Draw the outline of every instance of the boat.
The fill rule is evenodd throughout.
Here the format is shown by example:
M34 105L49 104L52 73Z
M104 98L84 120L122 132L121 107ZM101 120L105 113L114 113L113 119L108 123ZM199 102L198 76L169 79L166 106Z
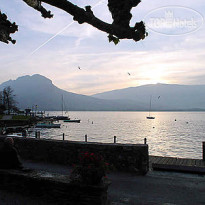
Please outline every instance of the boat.
M29 134L28 130L23 130L25 131L13 133L7 134L7 137L16 137L29 138L34 138L34 136L33 136L30 134Z
M145 118L150 119L154 119L156 118L152 116L148 116Z
M81 120L79 119L71 119L70 117L64 116L63 115L64 109L64 105L63 94L62 96L62 116L58 116L54 119L61 120L63 120L65 122L76 123L80 123Z
M67 119L69 120L64 120L64 122L69 122L76 123L80 123L81 120L79 119Z
M10 137L27 137L25 136L20 132L21 133L14 133L8 134L5 136Z
M56 120L67 120L71 119L67 116L65 116L61 115L63 116L57 116L53 118Z
M47 121L45 122L37 123L35 127L38 128L60 128L61 124L56 124L51 121Z
M67 116L64 116L63 112L64 114L64 103L63 94L62 97L62 115L56 116L52 119L59 120L69 120L71 119Z
M11 133L13 134L8 134L5 136L10 137L14 137L27 138L34 138L36 137L31 135L25 136L21 133Z
M151 108L152 95L151 97L150 95L150 101L149 112L149 116L145 117L148 119L155 119L155 117L154 116L150 116Z

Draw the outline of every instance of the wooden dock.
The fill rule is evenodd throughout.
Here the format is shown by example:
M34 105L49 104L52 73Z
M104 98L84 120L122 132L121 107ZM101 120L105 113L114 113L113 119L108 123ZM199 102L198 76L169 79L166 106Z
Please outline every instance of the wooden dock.
M181 172L187 172L192 173L205 174L205 161L204 161L200 159L191 159L185 158L167 157L153 156L149 156L149 160L150 168L154 170L174 171Z

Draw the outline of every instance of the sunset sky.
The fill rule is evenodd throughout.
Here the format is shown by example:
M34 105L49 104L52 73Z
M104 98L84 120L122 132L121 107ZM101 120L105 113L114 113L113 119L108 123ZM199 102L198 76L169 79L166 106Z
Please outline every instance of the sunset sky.
M205 4L204 0L168 0L144 0L136 7L132 11L133 17L131 23L132 27L135 22L143 20L149 25L150 18L162 15L161 11L168 11L172 11L171 7L175 6L174 14L176 19L180 16L182 20L188 20L193 19L197 21L197 31L193 32L185 32L179 35L172 35L168 27L164 36L148 27L149 36L142 41L136 43L132 40L121 40L117 46L108 42L107 34L100 31L87 24L80 25L72 20L72 16L60 10L45 4L44 5L47 9L51 10L54 15L53 19L45 19L41 17L40 13L29 7L21 0L0 0L0 7L1 11L7 14L11 22L15 21L19 27L19 31L11 37L18 41L15 45L0 42L0 84L10 79L14 80L19 77L25 75L41 74L52 80L56 86L67 91L89 95L105 91L154 83L187 84L205 84L205 26L203 20L205 8ZM71 0L71 2L82 7L89 5L94 6L93 11L96 17L111 23L112 19L107 7L107 1L89 0ZM81 70L77 69L80 65Z

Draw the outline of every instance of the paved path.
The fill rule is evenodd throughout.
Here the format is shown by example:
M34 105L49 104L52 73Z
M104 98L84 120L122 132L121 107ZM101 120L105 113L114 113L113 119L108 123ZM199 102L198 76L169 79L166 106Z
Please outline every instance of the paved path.
M187 175L174 173L160 172L153 171L146 176L136 176L128 174L111 174L110 177L112 181L112 185L109 189L109 193L112 201L117 201L116 205L120 202L124 202L121 204L129 204L133 205L142 204L146 205L169 204L189 205L205 204L205 179L203 176Z

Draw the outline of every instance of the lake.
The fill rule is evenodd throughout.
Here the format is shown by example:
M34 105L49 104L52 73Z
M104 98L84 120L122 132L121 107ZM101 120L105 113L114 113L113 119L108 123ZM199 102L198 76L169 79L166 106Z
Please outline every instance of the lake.
M156 118L153 120L146 119L148 112L98 112L88 111L76 112L69 112L70 119L81 119L81 123L68 123L61 121L61 129L41 129L41 136L50 139L62 139L63 132L65 135L65 140L84 141L85 137L85 134L87 134L89 142L98 142L113 143L113 137L117 136L117 143L132 143L130 144L144 143L144 138L147 138L147 143L149 146L149 153L152 155L191 158L202 159L202 141L205 141L205 112L153 112L152 114ZM62 112L46 112L46 114L53 115L62 115Z

